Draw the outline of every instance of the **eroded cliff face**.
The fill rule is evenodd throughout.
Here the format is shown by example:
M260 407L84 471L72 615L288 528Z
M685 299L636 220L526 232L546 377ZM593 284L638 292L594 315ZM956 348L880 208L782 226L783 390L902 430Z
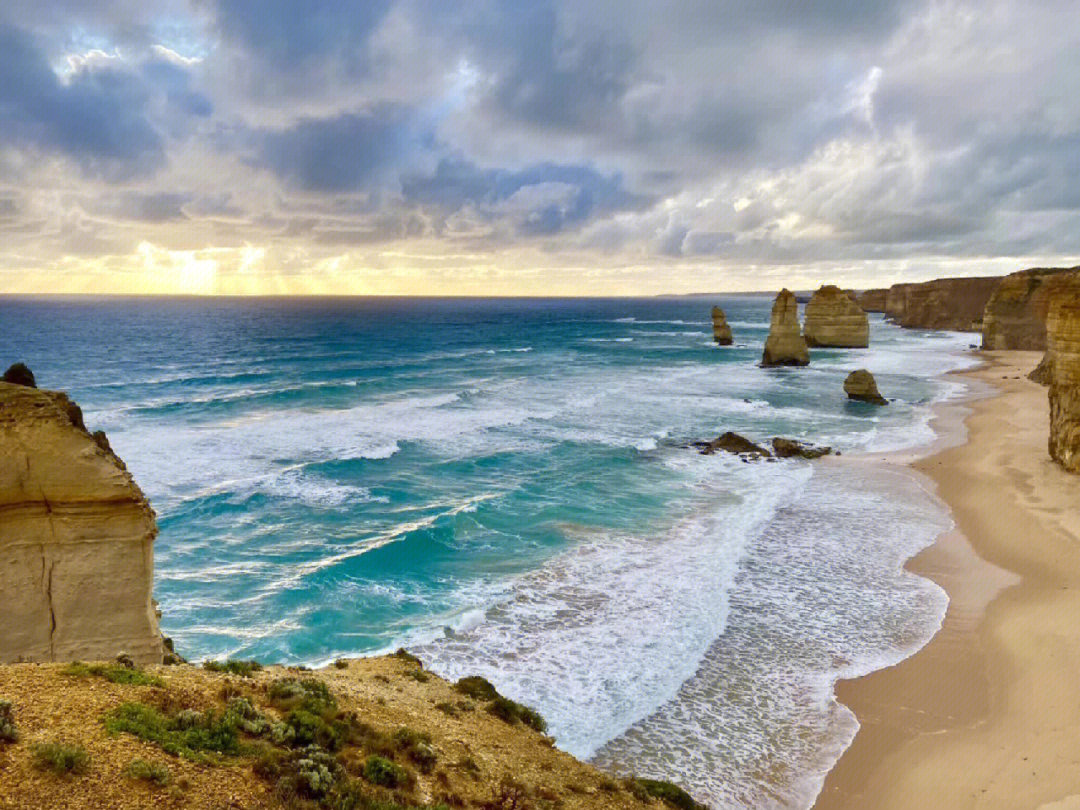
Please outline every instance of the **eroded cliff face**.
M1047 322L1049 348L1048 353L1052 358L1049 389L1050 429L1048 448L1051 457L1069 472L1080 472L1080 282L1074 277L1069 283L1059 288L1051 298Z
M869 346L869 329L867 315L850 294L832 285L825 285L818 289L807 303L804 315L804 336L808 347L829 347L862 348Z
M887 296L886 315L903 327L960 331L981 331L983 314L987 303L1003 277L987 277L940 279L923 283L893 285Z
M152 544L157 532L153 511L121 462L109 449L103 434L94 437L83 428L81 411L64 394L0 382L0 662L111 659L123 651L140 663L161 663L163 650L152 598Z
M888 290L883 288L866 290L858 294L856 298L857 302L864 312L874 312L876 313L885 312Z
M804 366L809 364L809 355L806 342L801 332L798 317L798 303L796 297L788 289L782 289L774 302L771 313L770 331L765 344L761 366L769 367L776 366Z
M990 350L1043 350L1047 349L1046 324L1050 302L1055 293L1068 285L1071 279L1080 273L1080 267L1074 268L1035 268L1012 273L1003 279L987 303L984 315L982 348Z

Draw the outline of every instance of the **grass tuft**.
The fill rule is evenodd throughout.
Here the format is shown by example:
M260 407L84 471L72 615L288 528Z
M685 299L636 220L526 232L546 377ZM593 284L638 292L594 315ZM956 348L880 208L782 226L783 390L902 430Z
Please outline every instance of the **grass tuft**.
M147 673L137 667L120 664L87 664L80 662L74 662L61 670L61 674L72 677L100 677L113 683L121 684L147 686L164 687L165 683L161 678Z
M90 756L82 746L58 742L36 744L32 750L35 765L42 770L48 770L60 775L77 774L84 774L89 768Z
M486 679L480 676L466 676L457 681L454 687L456 691L475 700L494 700L501 696L491 683Z
M149 705L130 702L121 705L105 716L106 731L113 734L126 733L156 744L169 754L193 760L201 760L206 752L234 755L241 753L243 749L238 733L238 717L228 712L218 717L213 711L201 712L186 710L170 716Z
M630 789L635 795L656 798L680 810L708 810L705 806L697 802L682 788L668 781L640 778L630 780Z
M171 775L169 769L163 764L136 758L125 767L125 773L129 778L154 784L160 787L166 787L171 781Z
M243 677L250 677L253 673L263 669L262 663L254 660L227 659L223 661L208 659L202 663L203 669L213 672L233 674Z
M8 700L4 699L0 699L0 742L5 743L13 743L19 741L20 735L14 720L12 703Z

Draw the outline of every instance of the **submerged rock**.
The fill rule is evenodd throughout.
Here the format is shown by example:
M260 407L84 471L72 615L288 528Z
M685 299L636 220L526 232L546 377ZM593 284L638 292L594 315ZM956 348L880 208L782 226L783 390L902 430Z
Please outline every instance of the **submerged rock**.
M869 341L869 326L866 314L850 294L833 285L824 285L815 292L806 306L803 330L806 344L811 347L866 348Z
M774 437L772 441L772 446L775 456L779 458L786 458L797 457L807 459L816 459L832 453L832 448L828 446L820 446L807 442L779 437Z
M2 378L3 382L27 387L36 388L36 381L32 372L24 363L16 362L7 369Z
M804 366L809 364L809 355L806 341L801 333L798 317L798 303L793 293L785 288L777 296L771 311L770 331L765 344L761 366L765 367L788 366Z
M720 307L714 306L711 311L711 315L714 341L719 345L731 345L733 341L732 331L730 326L727 322L725 313Z
M888 400L881 396L873 376L867 369L859 369L849 374L844 382L844 390L849 399L866 402L877 405L888 405Z
M766 458L771 457L771 453L763 447L738 434L728 431L710 442L694 442L693 446L699 448L702 455L710 455L718 451L727 452L749 458Z

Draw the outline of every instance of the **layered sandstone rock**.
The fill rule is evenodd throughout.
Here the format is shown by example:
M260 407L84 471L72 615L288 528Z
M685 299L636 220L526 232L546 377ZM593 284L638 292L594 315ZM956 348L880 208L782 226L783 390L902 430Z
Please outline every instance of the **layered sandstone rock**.
M1051 457L1069 472L1080 472L1080 282L1074 280L1055 292L1051 300L1047 321L1049 352L1052 358L1051 378L1049 387L1050 429L1048 448Z
M816 291L806 306L804 318L804 336L808 347L866 348L869 340L869 326L866 314L850 295L833 285L824 285Z
M1039 364L1028 375L1029 379L1041 385L1047 386L1051 383L1053 363L1051 354L1048 348Z
M875 378L868 370L860 369L850 373L844 381L844 390L849 399L865 402L877 405L885 405L889 402L881 395L877 387Z
M714 306L711 311L711 315L714 341L719 345L731 345L733 341L732 331L730 326L727 322L725 313L720 307Z
M794 294L785 288L778 295L772 308L771 316L770 331L765 344L761 366L769 367L778 366L804 366L809 364L809 355L806 341L801 332L798 317L798 304Z
M983 322L982 348L990 350L1043 350L1047 348L1046 323L1050 302L1055 293L1069 284L1071 279L1080 274L1079 268L1034 268L1011 274L1003 278L986 305Z
M871 312L880 313L885 312L886 306L887 289L882 288L865 290L857 296L856 300L860 307L866 312Z
M83 428L81 410L63 394L0 382L0 662L110 659L123 652L139 663L162 662L163 650L152 598L152 544L157 531L152 509L117 457Z
M890 289L886 303L886 314L901 326L909 328L961 331L981 331L983 314L987 303L1000 282L1002 277L975 277L942 279L916 284L895 285Z

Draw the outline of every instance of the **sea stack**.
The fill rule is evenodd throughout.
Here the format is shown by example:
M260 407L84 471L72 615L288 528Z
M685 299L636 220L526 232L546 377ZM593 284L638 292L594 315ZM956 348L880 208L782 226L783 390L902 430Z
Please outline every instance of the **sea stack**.
M1051 302L1047 322L1049 349L1052 358L1049 389L1050 427L1048 447L1050 456L1067 471L1080 473L1080 283L1075 283L1055 293Z
M849 399L877 405L887 405L889 401L880 395L875 379L867 369L860 369L850 373L845 380L843 387Z
M106 660L124 653L137 663L161 663L163 646L151 593L153 567L152 546L157 530L152 510L120 460L84 429L80 408L64 394L0 381L0 594L0 662L35 661Z
M761 366L765 367L786 366L804 366L809 364L809 355L806 341L801 332L798 317L798 304L795 295L786 288L780 291L774 302L771 314L770 331L765 344Z
M711 315L714 341L719 345L731 345L733 341L731 326L727 323L725 313L720 307L714 306L711 311Z
M1079 268L1034 268L1013 273L1003 278L986 305L983 320L982 349L987 350L1047 350L1047 333L1046 324L1050 303L1056 292L1068 286L1080 273Z
M850 294L833 285L824 285L816 291L806 306L804 318L804 336L808 347L866 348L869 341L869 328L867 315Z

